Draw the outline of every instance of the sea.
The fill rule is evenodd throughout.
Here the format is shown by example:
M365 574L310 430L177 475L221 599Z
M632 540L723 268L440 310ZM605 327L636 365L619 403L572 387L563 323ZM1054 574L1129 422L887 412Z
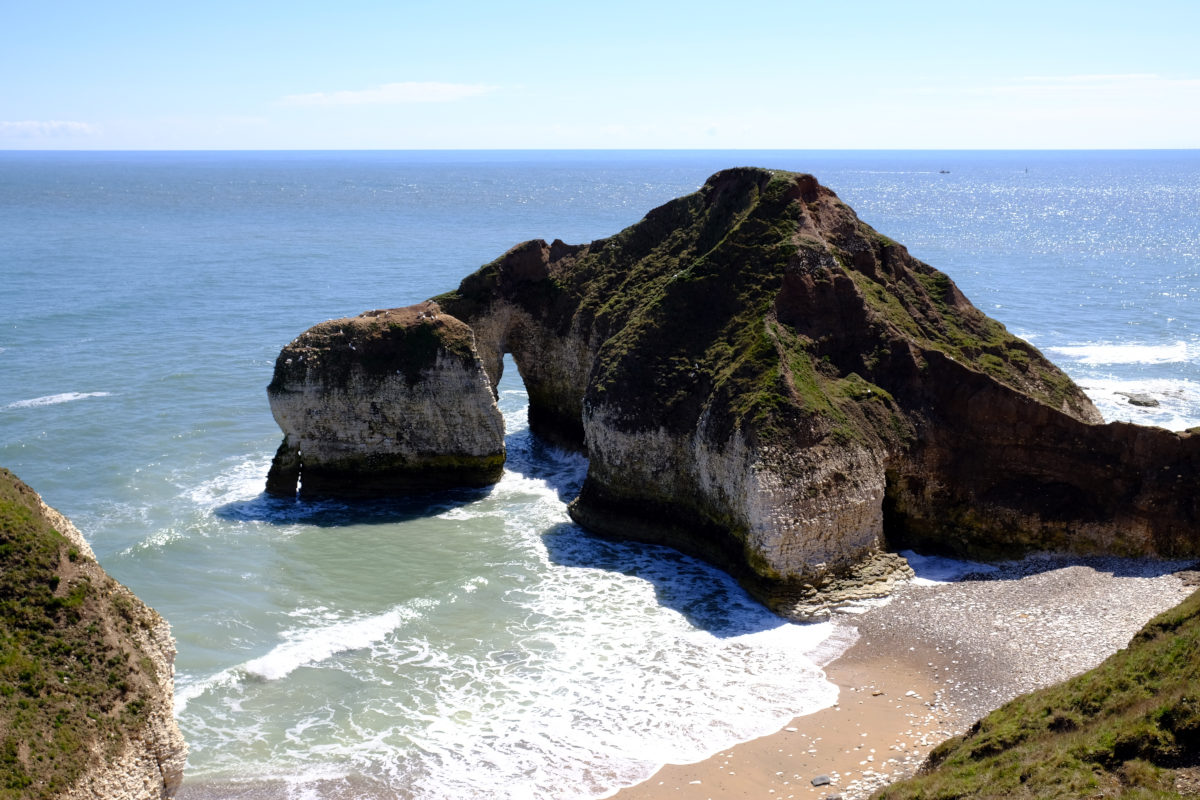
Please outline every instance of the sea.
M692 192L718 169L746 164L813 173L877 229L950 276L976 305L1039 348L1080 383L1106 417L1179 430L1200 425L1200 151L963 151L13 152L0 152L0 462L78 524L105 568L169 620L177 643L175 711L191 750L182 798L598 798L649 777L660 764L693 762L837 700L821 668L852 641L842 626L788 624L766 612L720 571L664 548L600 541L571 523L564 509L587 473L586 458L546 446L526 430L527 398L515 368L506 370L498 398L507 424L508 468L496 486L366 503L298 502L263 495L268 463L280 439L264 393L279 349L318 321L426 300L524 239L584 242L613 234L673 197ZM1132 405L1129 395L1148 395L1157 406Z

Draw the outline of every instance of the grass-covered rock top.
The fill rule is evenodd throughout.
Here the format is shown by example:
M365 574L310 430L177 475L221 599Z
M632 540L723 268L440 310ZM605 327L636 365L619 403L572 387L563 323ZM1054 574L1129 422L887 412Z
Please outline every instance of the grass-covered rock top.
M289 384L303 383L309 374L319 373L327 383L345 380L352 368L366 376L379 378L401 374L409 384L416 383L423 371L434 366L439 355L454 358L470 366L475 358L471 329L453 317L440 313L436 304L427 302L409 307L368 311L355 317L329 320L312 327L287 346L278 358L269 391L279 391Z
M103 571L96 562L59 531L35 492L8 471L0 468L0 798L7 800L47 800L65 793L89 767L117 753L146 721L147 705L160 693L153 660L135 644L136 629L148 630L160 622L158 617Z
M582 246L526 242L465 279L457 290L435 298L447 312L472 323L500 301L513 302L564 336L573 331L601 342L588 391L595 399L619 405L623 415L687 430L714 400L730 407L729 423L769 435L788 431L799 412L849 436L867 420L848 406L891 399L887 386L898 381L912 357L909 346L937 352L1081 419L1100 420L1092 405L1070 379L1030 346L970 304L948 276L911 257L904 247L874 231L811 175L740 167L715 174L699 192L669 202L619 234ZM890 415L873 415L882 437L892 438Z

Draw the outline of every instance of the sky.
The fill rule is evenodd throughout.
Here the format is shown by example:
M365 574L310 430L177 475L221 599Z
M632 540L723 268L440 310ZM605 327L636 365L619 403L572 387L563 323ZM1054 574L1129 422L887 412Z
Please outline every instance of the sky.
M790 0L542 2L469 2L465 0L165 2L0 0L0 149L857 149L1192 148L1200 146L1200 0L1072 1Z

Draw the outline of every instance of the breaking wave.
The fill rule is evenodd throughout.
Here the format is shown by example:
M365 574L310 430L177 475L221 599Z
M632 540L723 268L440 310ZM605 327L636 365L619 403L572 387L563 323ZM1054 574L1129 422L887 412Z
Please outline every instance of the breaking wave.
M1090 366L1125 364L1159 364L1189 362L1200 358L1200 344L1180 340L1171 343L1155 344L1127 343L1093 343L1050 347L1047 351L1071 359Z
M30 408L67 403L89 398L111 396L110 392L70 392L45 396L13 402L3 407L5 409L13 409Z

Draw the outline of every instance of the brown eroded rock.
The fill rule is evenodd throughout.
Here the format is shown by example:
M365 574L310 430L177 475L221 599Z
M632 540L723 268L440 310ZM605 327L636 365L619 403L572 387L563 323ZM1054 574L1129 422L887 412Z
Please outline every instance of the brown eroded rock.
M476 271L436 303L473 330L481 364L495 387L505 353L511 353L529 391L531 429L557 443L586 448L590 466L581 494L570 506L574 519L602 535L668 544L721 565L778 612L801 618L827 607L830 597L882 593L906 567L885 551L904 545L979 557L1018 555L1033 549L1179 555L1198 551L1200 437L1135 426L1106 425L1080 388L1036 350L974 307L950 279L867 225L811 176L742 167L717 173L696 193L669 202L613 237L578 246L531 240ZM343 426L363 426L370 415L343 404L331 409ZM342 397L345 383L311 382L312 392ZM441 393L440 402L455 406L460 397Z

